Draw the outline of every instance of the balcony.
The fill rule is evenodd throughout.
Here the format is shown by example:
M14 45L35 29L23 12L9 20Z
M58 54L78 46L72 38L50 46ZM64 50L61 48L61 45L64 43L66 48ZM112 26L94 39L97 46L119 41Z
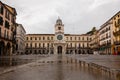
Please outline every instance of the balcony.
M115 27L119 27L120 25L120 19L118 19L118 22L115 22Z
M115 41L114 44L116 45L120 45L120 41Z
M120 29L119 31L113 32L114 37L115 36L119 36L120 34Z

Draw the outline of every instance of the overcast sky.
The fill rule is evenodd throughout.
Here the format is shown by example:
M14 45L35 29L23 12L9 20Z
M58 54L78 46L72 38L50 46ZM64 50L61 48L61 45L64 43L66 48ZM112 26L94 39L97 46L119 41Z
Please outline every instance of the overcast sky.
M101 25L115 14L120 10L120 0L0 0L3 2L15 8L16 8L17 14L17 22L21 24L23 24L24 28L25 28L27 33L41 33L39 34L46 33L54 33L54 26L58 17L59 16L62 20L65 26L65 33L80 34L86 33L87 32L92 29L92 27L96 26L99 29Z

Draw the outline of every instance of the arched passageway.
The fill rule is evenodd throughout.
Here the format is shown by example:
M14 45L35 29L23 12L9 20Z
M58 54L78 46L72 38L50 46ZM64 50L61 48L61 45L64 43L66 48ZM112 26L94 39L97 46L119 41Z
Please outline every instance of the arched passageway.
M62 46L58 46L58 50L57 48L58 51L58 54L62 54Z

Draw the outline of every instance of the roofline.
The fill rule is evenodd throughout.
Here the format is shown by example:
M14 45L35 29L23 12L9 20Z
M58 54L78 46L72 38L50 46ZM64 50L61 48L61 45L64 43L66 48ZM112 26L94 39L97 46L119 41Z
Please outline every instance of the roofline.
M89 36L91 35L85 34L63 34L66 36ZM54 34L25 34L28 35L56 35Z
M14 15L8 8L6 7L7 6L11 8L14 9L15 12L15 15L17 15L16 9L2 2L1 0L0 3L5 7L10 13ZM6 6L5 5L6 5Z
M20 25L21 25L21 26L25 33L26 33L26 31L22 24L19 24L17 23L18 26L17 27Z
M105 27L103 26L106 25L108 23L112 24L111 23L110 21L116 16L116 15L120 13L120 11L119 11L108 20L103 24L100 26L100 30Z

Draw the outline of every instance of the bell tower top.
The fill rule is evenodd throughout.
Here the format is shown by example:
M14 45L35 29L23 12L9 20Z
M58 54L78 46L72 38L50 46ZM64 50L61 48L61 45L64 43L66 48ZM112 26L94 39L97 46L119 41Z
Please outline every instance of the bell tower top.
M60 18L59 16L56 22L56 25L63 25L62 22L62 20Z
M61 19L58 17L57 21L56 19L55 30L55 34L61 33L64 34L64 24L63 24Z

